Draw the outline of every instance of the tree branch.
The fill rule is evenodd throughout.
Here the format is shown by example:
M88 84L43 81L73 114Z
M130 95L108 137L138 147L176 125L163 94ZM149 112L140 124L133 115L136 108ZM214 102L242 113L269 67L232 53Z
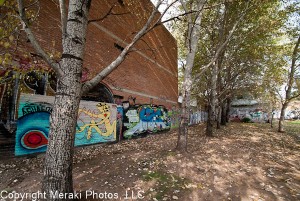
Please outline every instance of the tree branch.
M63 73L58 63L50 58L42 48L36 39L34 35L29 26L28 19L26 18L25 9L23 4L23 0L17 0L18 4L19 17L20 17L23 27L27 35L27 36L34 48L38 55L39 54L50 66L50 67L54 69L57 74L58 78L59 77L64 74Z
M163 0L159 0L157 4L153 10L150 16L145 24L142 28L134 37L132 41L132 42L127 45L116 59L99 73L93 78L89 81L85 82L82 87L82 94L86 93L87 92L95 86L103 79L108 75L123 62L126 57L128 53L135 44L140 39L148 32L151 25L154 19L159 7L161 4Z
M178 15L165 20L158 23L153 27L155 27L168 22L172 21L178 19L176 20L181 20L181 17L185 16L189 14L191 14L196 12L198 11L193 10L191 11L182 13Z
M300 93L295 95L291 97L290 97L288 101L290 101L299 97L300 97Z
M61 19L61 24L62 34L64 38L66 34L67 20L66 6L65 2L66 4L65 0L59 0L60 7Z
M113 11L113 8L117 5L113 5L109 10L104 16L97 19L89 20L88 23L100 21L102 21L106 18L111 15L117 15L115 16L121 15L130 14L129 12L123 13L113 13L112 9Z
M286 92L286 99L289 101L291 98L291 93L294 81L294 77L296 69L296 64L298 51L300 43L300 35L299 35L295 46L293 52L292 57L292 61L290 69L288 84L286 87L287 87Z

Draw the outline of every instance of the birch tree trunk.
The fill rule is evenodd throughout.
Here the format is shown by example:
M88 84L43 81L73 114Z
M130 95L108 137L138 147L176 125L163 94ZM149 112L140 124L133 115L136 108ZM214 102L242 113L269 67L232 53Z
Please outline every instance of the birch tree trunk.
M217 75L217 88L216 86L218 98L216 98L218 102L218 106L217 123L217 129L220 129L222 124L223 125L225 125L221 123L222 118L223 104L224 106L223 102L222 98L223 98L221 94L222 94L222 85L223 85L222 81L222 77L221 73L222 69L223 60L225 52L226 51L222 51L222 53L220 55L218 60L217 61L218 74ZM222 40L223 36L223 32L224 26L220 32L220 40Z
M209 87L210 89L209 99L208 103L208 107L209 111L208 112L208 116L206 130L206 135L210 137L214 136L213 135L213 123L215 119L215 115L216 99L216 95L217 79L217 75L218 71L217 66L215 63L214 65L212 65L211 79Z
M285 102L282 106L279 120L278 128L278 132L284 132L284 128L285 112L288 105L289 104Z
M70 193L73 192L72 175L72 171L74 143L74 137L76 130L76 125L81 94L82 85L81 82L83 59L88 18L89 1L70 1L66 31L63 35L63 42L62 40L63 50L62 59L60 63L62 74L58 79L57 88L53 110L51 114L50 121L49 141L45 159L44 176L42 190L48 195L46 200L58 200L60 199L50 197L50 192Z
M200 27L202 14L202 10L205 0L198 0L197 5L197 10L195 20L192 19L192 13L187 15L188 21L188 35L186 44L188 51L186 59L186 64L184 74L184 78L182 88L182 102L181 106L180 111L181 116L180 117L178 137L177 146L177 150L182 151L187 151L187 144L188 126L189 120L190 100L192 84L192 67L193 69L195 55L197 50L198 42L200 35ZM188 13L188 9L184 1L181 1L186 13Z
M36 52L56 73L58 78L57 87L53 109L50 119L50 125L48 147L46 154L42 190L47 196L47 200L61 200L54 197L50 197L50 192L69 193L73 193L72 175L73 153L77 119L80 100L83 93L87 92L95 86L122 63L133 46L148 32L161 23L162 14L159 18L156 18L159 6L163 3L163 0L159 0L145 24L136 34L133 39L124 49L118 57L92 79L82 84L81 81L84 51L86 39L85 40L88 21L88 12L91 4L91 0L75 0L69 1L68 16L66 12L67 9L65 0L59 0L61 16L62 38L63 53L59 64L55 61L51 59L39 44L30 28L30 24L26 16L26 11L23 0L17 0L19 13L22 24L27 36ZM172 4L170 4L163 13L163 14L169 9Z
M285 111L288 105L293 99L298 97L300 96L300 92L292 97L292 91L293 85L295 81L295 76L297 65L296 67L296 62L299 56L298 55L300 40L300 36L299 34L297 41L293 50L292 59L291 65L289 73L288 78L287 88L285 94L285 100L282 106L279 122L278 128L278 132L284 132L284 121Z

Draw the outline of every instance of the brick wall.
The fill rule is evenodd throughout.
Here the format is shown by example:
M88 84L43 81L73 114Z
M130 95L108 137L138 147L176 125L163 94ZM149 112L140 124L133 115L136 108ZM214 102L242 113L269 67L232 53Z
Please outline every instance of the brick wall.
M177 63L177 48L176 41L164 26L158 26L149 33L145 35L141 41L135 46L135 51L131 52L123 63L114 71L109 76L102 81L109 86L114 95L122 95L126 101L129 96L136 97L136 103L150 103L150 98L153 98L153 104L160 104L169 107L177 103L178 92ZM92 78L95 74L103 69L117 57L120 51L115 45L123 47L130 42L136 32L141 28L151 11L153 6L149 0L130 0L134 4L128 5L129 0L123 0L124 4L120 4L121 0L93 0L91 7L89 19L97 19L105 15L114 4L115 6L112 11L121 15L110 15L102 21L93 22L89 24L87 35L86 51L84 59L84 67L88 69L88 79ZM40 0L41 10L37 22L33 27L36 35L42 46L50 51L54 49L60 52L61 48L60 16L58 2L46 0Z

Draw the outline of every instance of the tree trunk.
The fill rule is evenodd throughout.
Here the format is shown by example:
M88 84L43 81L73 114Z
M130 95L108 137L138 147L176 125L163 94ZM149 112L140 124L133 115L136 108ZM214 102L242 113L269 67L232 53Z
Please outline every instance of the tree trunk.
M196 7L199 12L193 13L197 15L192 17L192 13L187 15L188 21L188 37L186 46L188 50L186 60L186 64L184 74L184 78L182 86L183 90L182 89L182 94L183 98L180 111L181 111L179 126L178 136L177 147L176 149L183 152L187 151L187 142L188 128L189 118L190 100L192 84L192 69L194 65L194 60L197 49L199 37L200 37L200 28L202 13L202 9L205 2L204 0L198 0ZM184 10L188 13L189 11L185 2L181 1ZM191 19L195 16L195 20ZM193 9L195 8L190 8Z
M217 120L217 129L221 129L221 114L222 110L221 106L218 106Z
M177 145L176 149L180 151L181 152L186 152L187 150L187 140L188 132L189 114L189 107L187 107L187 102L190 102L186 100L186 98L185 97L181 106L180 112L181 115L179 125L179 132L178 136ZM188 95L184 95L187 97L188 97Z
M227 120L226 107L227 109L226 104L227 103L222 103L221 112L221 125L226 126Z
M278 128L278 132L284 132L284 125L285 115L285 111L288 105L288 103L286 102L283 104L282 105L281 111L280 115Z
M210 102L208 105L207 115L208 115L207 119L206 128L206 135L210 137L214 136L213 135L213 122L211 117L213 116L212 108Z
M227 98L226 109L226 120L227 124L229 121L230 111L231 99L229 98Z
M207 126L206 135L211 137L212 135L213 137L213 128L212 130L214 119L215 121L215 114L216 100L216 96L217 78L217 74L218 72L217 65L213 65L212 68L210 86L209 85L210 90L209 101L208 100L209 105L208 109L209 109L208 113L208 117Z
M19 89L20 83L19 85L20 79L20 73L16 72L15 74L14 72L14 77L15 77L14 81L14 85L12 93L11 102L9 113L9 123L12 124L16 119L17 103L19 91Z
M74 136L76 131L76 127L79 105L81 97L82 85L81 80L85 40L87 25L89 1L77 2L78 3L70 1L67 27L67 31L65 35L63 35L63 50L62 59L60 64L63 74L58 79L58 81L53 110L50 117L50 126L48 147L46 153L42 190L47 193L47 200L62 200L55 197L50 197L50 192L69 193L73 192L72 173L74 142Z
M274 114L274 109L272 109L271 114L270 127L273 128Z
M49 195L50 191L54 192L56 191L66 193L73 192L72 175L73 152L74 142L74 137L76 130L76 126L78 111L80 100L80 93L81 85L79 76L70 75L62 77L59 81L64 83L58 85L57 94L55 97L54 107L51 115L50 122L49 142L46 154L45 163L43 185L43 190ZM69 65L71 69L76 66L69 58ZM47 200L58 200L60 199L49 199Z
M186 152L187 150L187 144L188 128L190 112L190 98L192 85L191 78L192 67L193 65L194 64L189 61L194 59L193 55L189 54L188 53L187 60L187 65L185 70L185 74L183 86L183 101L181 105L180 112L180 117L179 128L177 146L177 150L181 151L182 152Z
M6 92L7 85L6 81L2 86L0 84L0 90L1 88L0 95L0 120L1 122L3 118L2 117L2 105L4 96Z

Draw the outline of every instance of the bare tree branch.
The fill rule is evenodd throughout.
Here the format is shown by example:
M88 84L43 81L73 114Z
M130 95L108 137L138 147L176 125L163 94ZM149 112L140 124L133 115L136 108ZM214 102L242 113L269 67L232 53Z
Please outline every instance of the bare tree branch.
M121 15L130 14L129 12L121 13L113 13L112 9L113 11L113 8L117 5L113 5L104 16L97 19L89 20L88 23L100 21L102 21L106 18L111 15L116 15L114 16Z
M178 19L176 20L181 20L181 17L185 16L189 14L191 14L199 11L193 10L191 11L182 13L178 15L165 20L160 22L161 23L157 23L154 27L158 26L165 23L172 21Z
M153 56L155 60L156 58L155 49L151 48L151 47L145 40L141 38L140 40L145 43L148 48L143 50L148 50L151 51L152 55L151 53L151 58ZM144 49L139 49L139 51L140 51Z
M60 7L61 19L61 26L63 38L66 34L67 20L66 6L65 2L66 4L65 0L59 0Z
M289 101L290 101L299 97L300 97L300 93L295 95L291 97L290 97Z
M181 20L181 17L186 16L189 14L195 13L200 11L198 10L191 10L187 12L185 12L170 18L163 21L160 21L162 22L156 24L155 27L168 22L175 20ZM220 5L224 4L224 2L216 4L215 4L211 6L205 6L201 9L210 9ZM174 3L178 1L179 0L177 0L173 2L167 7L171 7Z
M18 4L18 9L21 21L24 29L27 35L27 36L34 48L37 53L38 54L54 69L57 74L58 77L60 77L63 73L58 63L50 58L42 48L36 39L34 35L29 26L28 19L26 18L25 9L23 4L23 0L17 0Z
M83 94L87 92L91 89L104 78L109 74L123 62L126 57L126 56L131 49L136 43L139 39L143 37L149 30L150 27L151 29L151 24L153 21L158 11L158 9L161 4L163 0L159 0L157 4L153 10L150 16L147 21L143 27L134 37L131 43L130 43L126 46L118 57L110 64L99 73L93 78L89 81L85 82L82 87L82 92Z
M161 21L162 18L166 13L171 6L175 4L178 0L176 0L174 1L168 5L166 9L162 12L158 20L156 21Z

